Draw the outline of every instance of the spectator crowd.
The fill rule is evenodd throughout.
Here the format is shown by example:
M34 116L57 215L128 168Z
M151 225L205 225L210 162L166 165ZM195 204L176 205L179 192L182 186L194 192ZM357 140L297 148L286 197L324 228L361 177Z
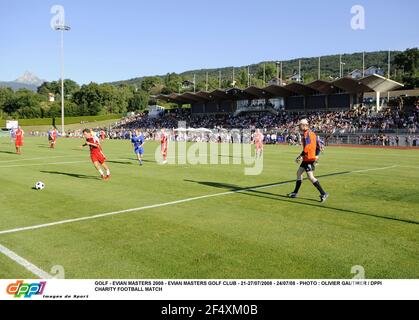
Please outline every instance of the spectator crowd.
M387 110L379 113L373 113L368 109L364 108L360 108L356 110L337 112L315 112L306 114L281 112L277 115L269 113L249 113L238 116L230 114L206 115L192 115L188 110L181 109L166 113L163 117L155 118L149 117L145 114L141 114L125 118L116 124L115 128L151 130L156 129L165 128L169 129L178 128L180 122L186 122L187 126L193 128L222 129L261 129L278 133L291 132L295 132L297 126L300 119L304 117L308 119L313 129L317 132L327 134L341 134L383 132L402 130L406 130L408 134L415 134L419 126L419 111L407 114L402 113L398 111Z
M208 141L215 140L220 142L233 141L232 135L225 133L234 129L242 130L247 129L253 131L257 129L263 129L266 144L284 143L293 144L300 144L300 135L298 131L298 123L303 118L307 118L313 130L319 134L324 139L326 144L331 143L343 143L390 146L419 146L419 109L409 113L388 109L378 113L364 107L353 110L334 112L292 113L282 112L276 114L267 112L263 113L247 113L237 116L230 114L192 115L189 109L182 109L168 110L160 117L153 117L145 113L127 116L116 123L110 128L93 128L96 132L104 130L109 139L129 139L133 131L138 129L142 131L148 139L159 139L161 128L167 129L175 139ZM174 130L178 128L207 129L219 136L214 139L202 134L195 134L188 139L187 134ZM68 137L81 137L81 130L67 132Z

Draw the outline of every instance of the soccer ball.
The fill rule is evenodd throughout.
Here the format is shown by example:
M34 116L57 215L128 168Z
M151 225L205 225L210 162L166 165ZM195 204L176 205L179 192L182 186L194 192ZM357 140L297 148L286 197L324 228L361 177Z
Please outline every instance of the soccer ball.
M38 190L43 190L45 188L45 184L42 182L37 182L35 186L35 189Z

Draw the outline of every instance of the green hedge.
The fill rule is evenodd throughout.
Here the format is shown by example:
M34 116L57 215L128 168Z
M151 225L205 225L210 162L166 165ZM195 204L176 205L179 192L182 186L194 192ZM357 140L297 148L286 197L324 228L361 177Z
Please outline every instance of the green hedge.
M88 122L90 123L100 121L113 120L117 120L123 117L123 115L104 115L100 116L92 116L70 117L65 117L65 124L78 124L82 122ZM33 126L52 125L52 118L43 118L39 119L19 119L19 126ZM0 127L5 127L6 123L6 120L0 119ZM61 118L56 118L56 125L61 125Z

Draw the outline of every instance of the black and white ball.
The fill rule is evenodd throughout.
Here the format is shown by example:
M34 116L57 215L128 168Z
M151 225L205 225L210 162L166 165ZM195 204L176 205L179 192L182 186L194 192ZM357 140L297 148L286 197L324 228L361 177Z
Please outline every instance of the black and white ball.
M35 185L35 189L38 190L43 190L45 188L45 184L42 182L37 182Z

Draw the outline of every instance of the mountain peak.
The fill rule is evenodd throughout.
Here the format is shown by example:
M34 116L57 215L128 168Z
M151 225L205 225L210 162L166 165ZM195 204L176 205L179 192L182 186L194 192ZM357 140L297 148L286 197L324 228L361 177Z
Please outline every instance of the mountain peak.
M32 73L28 71L25 71L25 72L22 76L15 80L15 82L23 84L24 84L34 85L39 86L46 81L41 79Z

